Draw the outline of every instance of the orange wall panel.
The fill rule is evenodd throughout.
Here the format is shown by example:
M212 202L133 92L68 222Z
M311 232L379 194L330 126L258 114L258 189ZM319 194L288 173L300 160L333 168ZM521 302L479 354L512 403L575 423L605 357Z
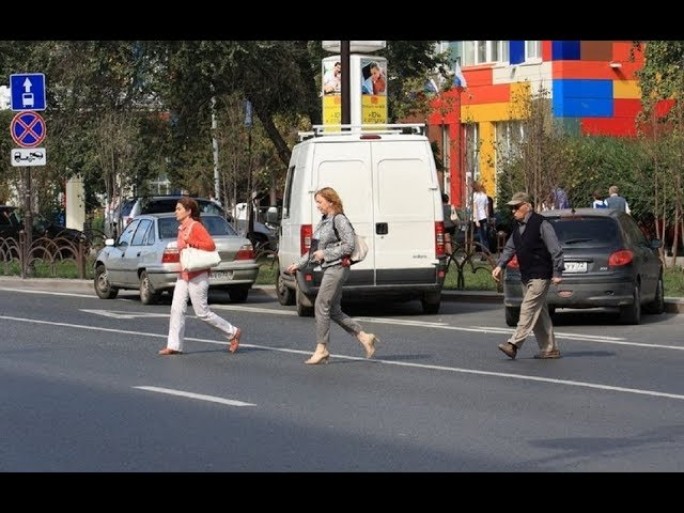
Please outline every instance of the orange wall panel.
M510 102L510 84L502 84L500 85L492 85L473 88L469 88L467 92L463 94L463 105L471 105L493 103Z
M492 85L493 81L492 74L492 70L491 66L484 68L476 68L478 67L471 68L467 71L464 70L464 74L468 87L468 88L481 86L486 85Z
M552 78L557 79L607 79L614 80L619 78L615 70L609 66L609 63L604 61L554 61L552 69Z
M613 44L613 51L612 60L630 62L631 60L631 52L634 44L630 41L615 41ZM636 63L638 63L640 67L643 63L643 52L640 51L636 52L635 50L634 58Z

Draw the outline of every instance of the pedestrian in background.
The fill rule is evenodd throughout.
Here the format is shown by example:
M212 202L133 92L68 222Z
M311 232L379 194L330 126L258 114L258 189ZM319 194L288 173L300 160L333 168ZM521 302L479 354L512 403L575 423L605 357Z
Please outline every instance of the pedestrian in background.
M475 227L475 232L477 233L480 245L481 253L489 253L489 204L489 200L483 185L477 181L473 183L473 219Z
M540 351L534 357L541 359L555 359L561 357L556 341L552 322L549 312L546 297L551 283L556 284L561 283L564 266L563 253L553 227L544 217L533 210L528 194L524 192L517 192L507 204L511 209L517 225L513 230L492 273L494 280L498 282L502 271L515 255L518 261L524 294L520 309L519 321L513 334L507 342L498 345L499 349L511 359L515 359L518 351L530 333L534 332Z
M609 197L605 201L607 207L621 211L630 214L631 212L629 208L628 204L625 198L619 195L619 188L614 185L609 187Z
M298 262L290 264L287 269L288 273L292 274L302 269L311 261L320 265L323 271L323 275L314 306L316 325L315 329L317 345L314 353L305 363L311 365L327 363L330 355L329 350L331 320L338 324L344 331L355 336L365 350L367 358L372 358L375 352L375 345L378 340L374 334L365 332L360 324L342 311L341 304L343 284L347 281L350 271L347 258L354 250L354 231L350 222L344 214L343 204L337 192L329 187L324 187L315 193L314 198L317 207L323 216L312 236L311 247L316 249L303 255Z
M456 225L452 219L452 208L449 202L449 197L447 193L442 193L443 212L445 236L445 250L448 256L454 251L453 243L455 236Z
M592 208L607 208L607 206L602 194L599 190L595 190L592 194L592 200L593 198L592 205L591 203Z
M554 192L554 209L563 209L570 208L570 203L566 192L562 184L558 184L556 188L553 192Z
M159 355L165 356L172 355L179 355L183 353L187 306L189 297L196 316L219 331L227 337L230 344L228 349L232 353L236 352L240 344L241 330L210 310L208 303L209 277L210 269L189 272L181 269L174 287L170 318L167 346L159 351ZM177 245L179 251L186 247L193 247L209 251L216 250L215 243L201 221L199 207L196 201L189 197L181 197L176 204L175 211L176 218L179 223Z

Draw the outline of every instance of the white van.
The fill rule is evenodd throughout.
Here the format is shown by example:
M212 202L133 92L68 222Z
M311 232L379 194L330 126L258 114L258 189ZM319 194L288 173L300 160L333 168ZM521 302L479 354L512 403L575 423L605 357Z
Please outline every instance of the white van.
M343 289L343 301L357 299L420 300L424 313L435 314L439 311L446 268L442 201L432 149L423 124L400 124L396 125L338 125L334 127L314 126L314 132L300 133L300 140L293 149L286 179L281 219L276 284L278 299L281 305L296 305L299 316L312 316L315 296L321 278L320 271L313 274L313 289L307 294L300 290L294 277L284 270L309 250L312 234L321 217L313 199L315 192L323 187L332 186L341 196L345 213L352 223L358 235L364 237L370 249L365 259L351 267L350 276Z

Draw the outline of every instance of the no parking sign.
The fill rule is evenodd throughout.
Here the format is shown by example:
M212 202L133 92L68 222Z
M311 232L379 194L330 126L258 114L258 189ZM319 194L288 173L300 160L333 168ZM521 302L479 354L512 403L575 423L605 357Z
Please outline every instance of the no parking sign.
M41 115L33 111L21 111L14 116L10 127L12 138L16 144L23 148L32 148L37 146L45 139L46 133L46 127L45 122Z

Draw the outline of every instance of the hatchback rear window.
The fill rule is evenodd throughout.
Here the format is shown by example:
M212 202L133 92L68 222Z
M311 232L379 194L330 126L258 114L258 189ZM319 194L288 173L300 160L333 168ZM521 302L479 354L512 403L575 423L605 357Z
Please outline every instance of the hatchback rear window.
M573 218L565 217L563 218L552 218L548 219L555 230L561 246L599 246L615 245L619 244L620 238L619 229L617 223L614 219L607 217L582 217Z

